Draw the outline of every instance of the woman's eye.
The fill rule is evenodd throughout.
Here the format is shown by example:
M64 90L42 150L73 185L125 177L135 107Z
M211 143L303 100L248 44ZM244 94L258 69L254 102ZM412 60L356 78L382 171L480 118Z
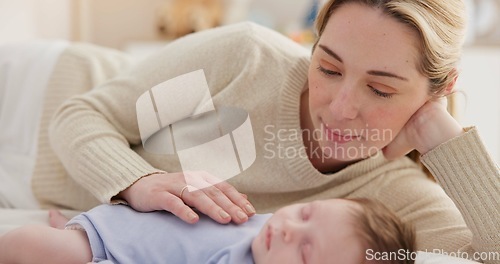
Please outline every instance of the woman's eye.
M325 68L320 65L317 68L320 72L328 76L341 76L341 74L340 73L335 71L329 70Z
M380 97L387 98L391 98L392 96L392 94L388 93L381 92L380 90L373 88L375 87L369 86L368 86L372 91L376 95Z

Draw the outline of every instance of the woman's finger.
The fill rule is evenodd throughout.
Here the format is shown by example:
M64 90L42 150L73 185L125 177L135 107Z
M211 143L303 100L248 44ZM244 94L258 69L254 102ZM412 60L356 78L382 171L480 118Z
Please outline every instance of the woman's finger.
M203 174L205 180L210 184L214 186L219 190L229 199L230 203L226 205L231 208L224 206L224 204L218 203L222 208L229 212L236 212L232 214L233 220L235 220L238 224L238 220L246 221L246 218L241 215L240 210L241 209L247 216L251 216L255 214L255 209L248 200L247 197L245 197L230 184L225 181L222 181L218 178L208 173ZM235 205L240 208L236 208L235 209L234 205ZM236 213L236 218L234 218Z
M188 171L184 173L187 182L191 185L193 185L201 190L213 201L227 213L229 214L232 220L236 223L242 223L247 221L249 216L255 215L255 210L249 201L230 184L205 171ZM196 205L190 204L203 211L206 208L200 208ZM204 206L211 206L209 203ZM194 201L189 201L190 203L194 203Z
M225 194L229 199L232 203L240 207L248 216L253 216L256 212L254 208L248 200L246 195L242 194L238 191L230 184L225 181L222 181L216 177L208 173L204 173L204 177L207 182L215 186Z
M233 195L241 199L242 197L231 185L227 184L218 184L211 187L203 189L203 192L212 200L226 212L230 215L232 221L238 224L243 223L247 221L249 216L244 210L245 209L241 207L231 199ZM221 189L222 185L225 189Z
M232 203L233 204L237 205L240 209L244 211L247 216L251 216L255 214L256 212L254 208L248 200L246 195L242 194L236 190L233 186L226 182L221 182L215 185L221 192L227 196Z
M212 194L210 198L207 192L212 192L217 193L217 191L208 191L205 189L197 190L193 191L189 191L189 187L183 194L183 199L184 203L191 206L195 208L202 213L205 214L214 220L222 224L228 223L232 220L232 216L228 212L218 205L218 203L226 203L221 201L225 199L228 200L228 198L222 195L222 194L219 190L219 194ZM212 186L206 188L216 188Z
M199 218L198 214L191 208L187 205L178 197L168 192L162 192L161 196L160 196L156 202L159 206L158 210L163 210L168 211L175 215L184 221L191 224L198 222Z
M407 138L407 134L403 131L402 131L385 147L383 149L383 153L386 159L391 160L393 160L403 156L409 153L413 148Z

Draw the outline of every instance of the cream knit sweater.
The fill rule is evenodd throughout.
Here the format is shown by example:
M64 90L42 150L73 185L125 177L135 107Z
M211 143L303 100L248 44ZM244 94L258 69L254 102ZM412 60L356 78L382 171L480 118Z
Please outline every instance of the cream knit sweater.
M256 143L257 159L251 167L229 181L241 192L246 194L259 212L271 212L286 204L335 197L367 197L380 200L405 220L413 222L417 230L419 250L464 251L472 255L474 251L498 252L500 247L500 175L498 166L490 159L475 129L470 129L463 135L440 146L423 156L423 162L432 172L439 184L427 178L413 162L406 158L389 162L380 154L352 165L334 174L321 174L310 163L304 151L302 139L293 135L300 133L299 100L305 86L310 55L308 51L277 33L250 23L243 23L191 35L167 45L164 49L140 63L134 64L124 55L113 51L86 45L73 45L61 57L52 78L47 96L40 135L39 156L33 181L34 192L43 206L86 210L100 203L109 203L112 197L142 177L159 171L174 172L181 171L178 158L173 155L155 155L142 150L135 109L137 98L156 85L177 76L200 69L204 70L215 107L225 106L242 108L249 112ZM283 157L278 155L279 149L287 149L298 155ZM48 121L55 111L54 116L47 134ZM69 96L80 94L92 90L63 102ZM485 263L500 263L486 260Z

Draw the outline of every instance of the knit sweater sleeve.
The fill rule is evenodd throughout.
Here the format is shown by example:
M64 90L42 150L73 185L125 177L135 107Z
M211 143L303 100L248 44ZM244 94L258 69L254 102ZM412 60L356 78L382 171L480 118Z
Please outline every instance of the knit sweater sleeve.
M470 128L463 135L444 143L422 156L422 162L431 172L447 194L457 206L473 236L470 247L475 251L474 256L468 256L476 259L481 258L484 263L500 263L499 255L500 251L500 171L498 166L492 159L487 152L479 136L476 128Z
M170 43L156 54L133 66L130 70L84 94L69 99L57 110L49 128L51 145L71 177L100 201L106 203L115 195L128 187L141 177L162 171L156 168L144 159L144 154L138 154L141 143L135 108L137 99L143 94L156 85L183 74L202 69L204 70L212 96L221 91L243 72L250 72L252 65L248 63L247 56L259 56L251 51L253 45L247 45L249 36L257 30L254 24L243 23L236 25L194 34Z

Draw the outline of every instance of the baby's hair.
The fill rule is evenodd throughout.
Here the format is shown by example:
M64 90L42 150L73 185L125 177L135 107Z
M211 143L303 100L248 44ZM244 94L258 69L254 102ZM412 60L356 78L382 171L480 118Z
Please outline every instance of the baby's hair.
M416 236L415 231L412 225L404 222L390 210L380 202L374 200L363 198L347 199L361 206L361 210L353 210L353 214L355 218L354 223L358 234L361 238L367 250L371 250L372 254L379 253L379 256L390 256L391 261L383 261L383 263L404 264L413 264L415 259L411 259L416 249Z

